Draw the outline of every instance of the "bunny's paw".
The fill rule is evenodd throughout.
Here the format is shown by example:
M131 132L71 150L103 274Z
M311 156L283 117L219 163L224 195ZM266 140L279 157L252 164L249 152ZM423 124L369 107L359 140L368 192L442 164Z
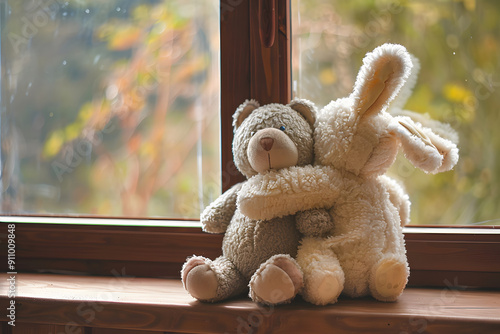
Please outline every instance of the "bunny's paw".
M373 297L382 301L395 301L405 288L408 276L408 269L406 264L392 258L385 259L380 262L375 270L374 278L372 279L371 290Z
M338 271L314 270L309 278L307 278L304 290L302 293L304 299L316 305L323 305L332 304L336 302L343 289L343 283L344 281L343 272Z

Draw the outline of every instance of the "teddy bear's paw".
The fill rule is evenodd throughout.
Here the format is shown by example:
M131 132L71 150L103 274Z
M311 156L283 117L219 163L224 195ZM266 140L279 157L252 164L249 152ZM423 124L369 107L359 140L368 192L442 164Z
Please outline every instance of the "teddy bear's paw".
M395 301L405 288L408 276L408 270L406 264L394 259L386 259L381 261L375 271L375 277L372 288L372 295L377 299L383 301Z
M336 303L339 296L343 289L343 277L340 277L338 272L322 271L315 270L311 276L306 279L304 291L303 290L302 295L306 301L310 302L316 305L324 305Z
M291 301L296 295L303 285L303 275L297 264L290 258L286 256L278 256L272 258L263 264L250 280L250 297L255 301L266 304L279 304Z
M212 300L216 297L218 284L216 275L209 265L205 263L201 257L192 257L185 265L182 273L184 286L191 296L199 300L206 301Z
M250 295L253 300L266 304L276 304L283 303L292 299L296 294L293 282L287 273L279 267L273 264L269 264L250 284Z

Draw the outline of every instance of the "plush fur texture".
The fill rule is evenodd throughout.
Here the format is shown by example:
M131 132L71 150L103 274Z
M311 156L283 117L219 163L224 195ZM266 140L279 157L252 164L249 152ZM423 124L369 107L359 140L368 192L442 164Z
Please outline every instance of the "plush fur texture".
M271 219L275 217L281 217L294 214L300 210L307 210L324 207L328 207L340 196L344 181L338 170L321 166L314 166L308 165L303 167L292 167L280 170L272 170L267 173L255 176L243 185L237 200L237 204L240 210L248 217L254 219Z
M309 214L289 215L279 217L254 219L244 215L236 204L243 188L249 181L231 187L206 209L200 217L205 231L213 233L225 233L222 248L222 256L213 261L200 256L193 256L184 264L181 277L185 288L194 297L202 301L214 302L239 295L250 288L250 297L255 301L267 304L276 304L289 302L303 287L303 274L295 258L301 236L296 225L300 225L303 232L313 235L319 231L331 229L331 221L326 210L315 210ZM302 166L313 163L313 142L314 106L306 100L294 100L289 105L272 104L260 107L256 101L250 100L242 104L234 114L234 130L233 151L237 168L251 180L281 168L286 169L291 166ZM308 219L312 224L298 223L302 219Z
M242 183L238 183L221 195L208 207L202 212L200 219L203 223L203 231L211 233L224 233L226 230L228 225L231 220L236 208L237 195L243 184Z
M393 109L395 114L400 113L412 87L415 83L412 58L405 48L399 45L385 44L366 55L351 95L331 102L318 113L315 125L315 166L295 167L266 173L253 178L243 185L237 200L242 213L254 219L285 217L298 211L327 207L336 226L327 237L306 236L302 241L296 258L304 273L304 288L302 293L305 299L319 305L334 303L341 292L352 297L370 295L381 301L395 301L406 286L409 272L403 235L401 226L409 220L409 200L399 183L383 175L395 160L398 150L402 148L407 158L416 166L429 173L435 173L450 170L458 161L458 150L455 143L437 134L431 129L405 116L391 114L391 103L395 102Z

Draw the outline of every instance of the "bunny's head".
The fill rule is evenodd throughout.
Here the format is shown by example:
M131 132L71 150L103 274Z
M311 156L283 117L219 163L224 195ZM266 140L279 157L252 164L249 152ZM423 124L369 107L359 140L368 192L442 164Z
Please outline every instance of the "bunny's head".
M412 75L412 69L419 65L402 45L384 44L365 56L362 66L358 74L353 91L349 97L332 101L318 113L315 129L315 150L316 162L321 165L327 165L350 172L361 177L372 177L384 174L393 163L400 147L404 150L405 156L417 167L427 172L434 173L450 170L458 161L458 150L455 143L438 135L428 128L406 116L394 116L388 112L389 108L399 110L409 96L415 82L416 70Z

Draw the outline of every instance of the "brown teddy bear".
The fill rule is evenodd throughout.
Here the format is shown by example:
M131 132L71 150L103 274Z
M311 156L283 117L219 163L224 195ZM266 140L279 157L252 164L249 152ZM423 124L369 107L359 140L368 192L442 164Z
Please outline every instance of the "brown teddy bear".
M255 301L267 304L276 304L290 302L303 286L303 274L295 259L302 233L309 236L319 235L332 228L330 216L326 210L316 209L306 211L267 220L250 219L242 214L236 203L242 187L248 180L232 187L205 209L201 216L204 231L211 233L225 233L222 246L222 255L213 261L200 256L193 256L184 264L181 275L184 287L192 296L201 301L215 302L239 295L250 289L250 297ZM313 133L313 125L315 121L315 110L313 105L305 100L294 100L287 105L273 104L261 106L254 100L248 100L238 108L233 116L234 135L233 144L233 153L236 167L249 179L272 171L292 169L311 164L314 156Z

